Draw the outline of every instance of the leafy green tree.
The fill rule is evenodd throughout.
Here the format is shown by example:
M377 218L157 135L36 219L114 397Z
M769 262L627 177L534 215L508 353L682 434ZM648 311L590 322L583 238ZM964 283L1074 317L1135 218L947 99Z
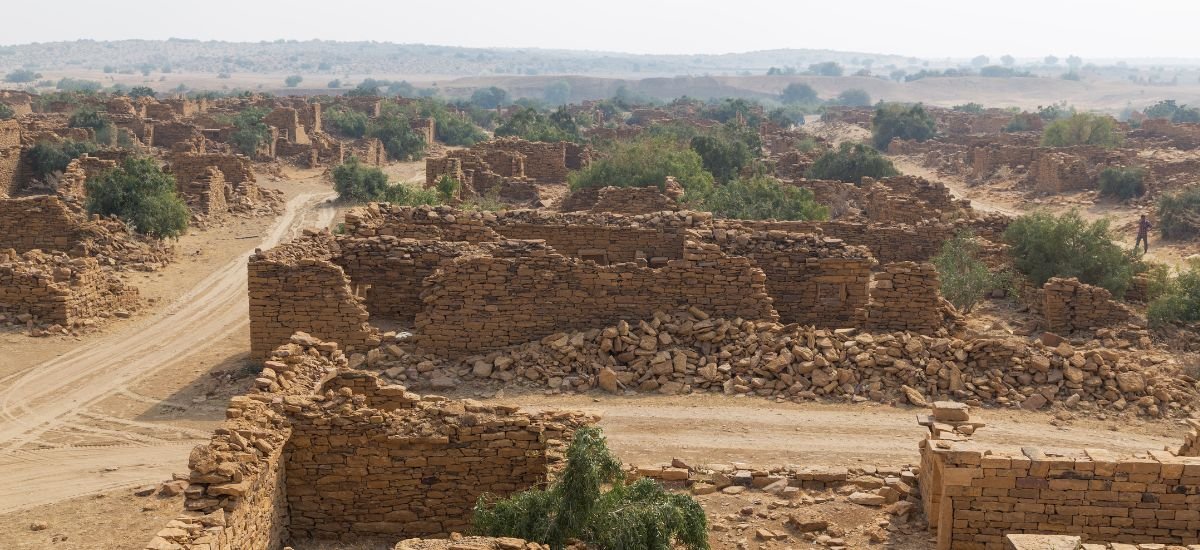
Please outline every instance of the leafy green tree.
M809 65L808 72L811 74L822 76L834 76L832 77L842 76L844 71L842 66L836 62L828 61Z
M71 160L87 154L96 152L97 148L95 143L88 141L67 140L59 143L43 141L36 143L29 151L29 156L35 176L41 180L54 173L64 171Z
M439 204L438 191L431 189L416 189L403 184L390 185L387 176L379 167L368 166L352 156L345 162L335 167L333 171L334 187L341 200L355 202L367 202L378 201L406 205Z
M1116 126L1116 121L1111 117L1086 113L1077 113L1067 118L1053 122L1044 129L1042 141L1042 146L1059 147L1082 145L1091 145L1111 148L1120 145L1123 139Z
M399 160L415 160L423 154L426 145L423 136L413 129L409 119L392 104L387 104L379 116L368 121L367 135L378 139L382 142L390 157Z
M507 91L497 87L494 86L477 90L471 95L471 103L483 109L493 109L509 103L509 95Z
M984 109L983 105L973 102L952 106L952 110L962 112L977 114L983 113Z
M886 149L890 142L896 138L909 140L924 141L934 137L936 130L935 122L933 118L920 103L909 105L894 103L887 103L878 105L872 120L873 140L875 147L881 150Z
M327 85L328 89L339 89L342 85L342 81L339 79L334 79L329 81Z
M292 88L296 87L303 81L303 77L299 75L291 75L286 77L284 81L286 87Z
M88 178L85 184L87 196L86 207L88 214L106 216L115 215L131 224L138 232L157 238L179 237L186 230L190 217L190 212L184 201L177 195L175 176L164 173L153 159L129 157L118 167Z
M707 521L703 508L690 495L666 492L654 479L642 478L627 485L620 461L610 452L599 429L588 426L577 430L567 451L567 466L558 478L545 488L535 488L501 499L488 495L481 496L474 510L474 524L477 531L486 536L514 537L549 545L554 550L562 550L571 539L577 539L598 550L670 550L681 547L686 550L708 550Z
M43 77L41 74L29 69L17 69L6 74L3 81L10 83L26 83L35 81Z
M1179 240L1193 239L1200 235L1200 187L1190 186L1177 191L1163 194L1158 200L1157 213L1160 234L1164 239Z
M270 138L270 130L263 120L268 113L265 108L253 107L244 110L236 115L233 120L234 131L231 135L231 140L240 152L249 156L254 156L263 145L267 143Z
M757 128L764 118L762 114L762 106L758 102L741 98L727 98L704 109L701 114L703 117L723 123L734 121L740 117L750 127Z
M346 136L354 138L361 138L366 135L369 120L366 114L354 110L343 106L336 106L324 112L323 113L323 122L329 126L337 132Z
M445 202L449 202L458 197L461 187L460 182L447 174L438 179L436 185L436 189L440 198Z
M757 132L749 128L726 124L718 130L690 138L689 147L702 158L704 168L720 182L729 182L736 179L744 167L749 166L761 153L761 140Z
M381 95L379 85L372 79L367 79L359 84L354 88L345 93L347 97L376 97Z
M1053 277L1076 277L1082 282L1103 287L1117 296L1122 296L1136 270L1136 262L1133 252L1125 250L1114 241L1108 218L1087 222L1075 209L1060 215L1039 211L1017 217L1007 228L1004 235L1016 268L1040 286Z
M7 120L11 119L15 117L15 112L9 104L0 103L0 120Z
M780 101L786 104L818 104L820 100L816 91L809 85L805 83L789 83L782 91L780 95Z
M131 88L128 94L129 97L135 99L143 97L148 97L152 98L156 96L156 92L152 88L145 86L136 86Z
M603 150L604 156L594 161L585 168L570 174L569 179L571 189L611 186L622 187L640 187L657 186L665 189L666 176L673 176L688 193L704 193L713 186L713 175L704 169L701 157L695 152L673 140L660 137L645 137L633 141L613 143Z
M1125 167L1121 168L1111 167L1102 171L1099 178L1100 195L1114 197L1120 199L1129 199L1143 195L1146 191L1144 181L1145 170L1139 167Z
M719 217L734 219L818 220L828 218L828 208L815 202L812 192L809 189L783 184L776 179L768 176L759 175L754 177L736 180L722 185L715 186L708 192L697 198L690 199L690 203L695 209L709 211Z
M494 132L497 137L515 136L532 141L579 141L578 127L573 117L563 106L547 117L534 108L521 109L506 120Z
M1185 105L1178 105L1175 100L1164 100L1146 108L1143 112L1148 118L1167 119L1175 123L1190 122L1200 122L1200 109L1192 108Z
M103 86L100 82L65 77L56 82L56 89L65 92L77 92L87 94L93 94L101 90Z
M864 177L878 179L898 175L899 172L890 161L873 148L865 144L844 142L838 148L828 151L815 161L805 174L808 179L833 180L861 184Z
M977 303L985 297L990 291L1007 286L1007 277L1002 273L993 273L981 259L981 250L975 235L968 230L961 232L954 237L944 241L940 253L931 260L938 272L941 285L941 294L957 308L964 313L969 313Z
M570 101L572 90L570 83L565 80L558 80L547 86L543 93L545 101L552 105L563 105Z
M869 94L864 90L856 88L852 88L843 91L836 96L830 103L834 105L840 105L854 107L863 107L871 105L871 99Z

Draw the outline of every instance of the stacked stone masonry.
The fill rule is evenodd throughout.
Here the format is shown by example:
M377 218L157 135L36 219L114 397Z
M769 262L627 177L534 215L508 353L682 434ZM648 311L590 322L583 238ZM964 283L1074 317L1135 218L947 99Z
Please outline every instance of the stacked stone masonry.
M882 273L876 274L870 294L866 323L868 329L880 331L909 331L924 334L932 334L945 325L945 316L953 318L955 314L939 293L940 285L936 268L928 263L901 262L887 265Z
M582 415L549 411L530 416L514 408L416 395L399 386L384 385L373 375L345 370L347 360L337 345L299 333L273 352L251 394L232 399L223 425L217 429L209 443L196 447L189 458L190 476L182 514L159 532L146 549L214 550L279 549L293 541L330 540L346 543L385 541L424 536L441 537L469 529L474 502L484 493L503 496L545 482L551 466L576 427L595 420Z
M44 254L36 250L18 255L14 250L0 250L0 318L6 317L20 319L28 314L33 322L71 327L91 319L109 316L115 312L132 310L137 304L137 290L126 286L112 274L101 269L96 260L89 258L71 258L63 254Z
M937 550L977 549L998 550L1006 548L1006 534L1076 535L1088 543L1149 543L1169 545L1200 544L1200 458L1179 456L1171 452L1151 450L1125 457L1103 449L1075 449L1009 448L977 442L979 424L971 423L969 417L940 418L935 402L935 413L921 422L929 428L929 436L921 442L921 492L930 527L937 535Z
M17 192L21 179L21 133L19 123L15 120L0 120L0 198L11 196Z
M1076 279L1051 278L1041 289L1042 306L1041 312L1046 321L1048 330L1065 334L1076 331L1115 326L1125 323L1133 317L1130 310L1122 304L1113 300L1109 290L1081 283Z

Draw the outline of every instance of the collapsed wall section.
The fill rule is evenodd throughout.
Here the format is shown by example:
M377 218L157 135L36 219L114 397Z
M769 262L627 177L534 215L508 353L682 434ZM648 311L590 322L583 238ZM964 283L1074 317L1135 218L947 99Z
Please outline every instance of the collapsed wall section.
M96 260L89 258L69 258L63 253L51 255L33 251L18 255L11 250L0 252L0 314L17 317L29 315L34 322L72 326L86 320L109 315L117 311L131 309L137 305L138 294L136 289L125 285L113 275L102 270Z
M350 350L378 344L379 338L367 323L368 313L362 300L351 287L344 269L330 261L336 253L337 245L327 232L321 232L265 252L258 251L248 261L248 285L252 360L260 360L297 330L303 330L319 338L338 342Z
M424 350L456 357L536 340L551 333L652 316L655 311L692 306L723 316L753 319L777 319L765 286L766 276L747 258L726 256L713 244L686 243L682 259L669 261L664 268L655 269L629 264L605 266L564 256L535 241L506 241L490 255L465 256L449 262L426 280L422 298L426 307L416 319L417 341Z
M374 237L344 237L337 239L341 253L331 260L342 267L354 285L364 289L364 304L372 317L397 321L411 325L423 306L420 296L424 279L433 273L444 261L479 251L478 247L464 242L403 239L392 236Z

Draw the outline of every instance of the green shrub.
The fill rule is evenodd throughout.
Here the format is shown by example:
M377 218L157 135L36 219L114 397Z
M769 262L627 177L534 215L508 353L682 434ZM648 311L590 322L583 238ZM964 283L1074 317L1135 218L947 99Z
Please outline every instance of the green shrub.
M299 75L291 75L286 77L284 82L286 87L292 88L296 87L303 81L303 77Z
M42 77L41 74L29 69L18 69L6 74L3 81L10 83L25 83L32 82Z
M153 159L129 157L118 167L88 178L85 184L87 195L86 208L89 214L105 216L115 215L131 224L138 232L158 238L177 237L186 230L190 217L190 212L186 204L177 194L175 176L164 173Z
M1040 211L1018 217L1009 226L1004 234L1017 269L1039 286L1053 277L1077 277L1081 282L1106 288L1116 296L1122 296L1137 268L1136 260L1132 252L1123 249L1114 241L1108 218L1087 222L1075 209L1061 215Z
M658 186L664 189L666 176L673 176L690 193L704 193L713 186L713 175L704 169L701 157L695 152L671 140L663 138L646 137L634 141L613 143L603 151L604 155L583 169L570 174L569 180L572 191L584 188L609 186L624 187L639 187Z
M553 113L547 116L532 108L522 109L503 122L494 132L497 137L515 136L526 140L550 142L563 141L575 141L579 140L578 126L573 117L563 106Z
M1165 239L1179 240L1190 239L1200 236L1200 186L1190 186L1178 191L1162 195L1158 200L1157 215L1161 235Z
M865 107L871 105L871 99L868 93L864 90L855 88L845 90L840 93L833 99L829 103L833 105L839 105L853 107Z
M1008 132L1023 132L1032 130L1038 118L1035 114L1022 112L1015 114L1008 124L1004 127L1003 131Z
M1148 306L1147 317L1152 326L1156 327L1168 323L1191 322L1200 321L1200 262L1191 261L1185 269L1179 270L1175 277L1167 278L1162 284L1156 297L1152 299Z
M1120 168L1110 167L1102 171L1099 178L1100 195L1113 197L1124 200L1142 196L1146 191L1144 181L1145 170L1139 167L1128 167Z
M445 202L449 202L458 196L461 186L460 182L456 179L448 175L444 175L436 182L436 189L440 198Z
M406 205L439 204L437 191L430 189L417 189L403 184L393 185L389 184L387 175L379 168L364 164L355 157L351 157L347 161L334 168L332 175L334 180L334 189L339 195L339 199L354 202L387 202Z
M65 92L78 92L86 94L92 94L101 90L104 86L99 82L65 77L56 82L56 89Z
M156 96L156 92L152 88L145 86L136 86L131 88L128 94L130 98L137 99L137 98L146 97L154 98Z
M815 161L805 174L808 179L835 180L861 184L863 176L878 179L898 175L899 172L890 161L873 148L863 143L853 144L844 141L838 148L828 151Z
M368 126L368 119L367 115L349 108L340 106L336 106L322 113L324 122L337 132L346 136L354 138L361 138L366 135Z
M952 110L962 112L977 114L981 114L984 110L983 105L973 102L952 106Z
M1124 140L1118 132L1115 119L1107 116L1084 113L1076 113L1067 118L1054 121L1045 128L1042 140L1042 146L1059 147L1082 145L1090 145L1110 148L1118 145Z
M741 179L722 185L715 186L708 192L689 201L694 208L711 212L718 217L737 219L817 220L827 218L829 209L816 203L810 190L790 185L783 184L774 178L767 176L756 176L751 178Z
M1143 112L1147 117L1152 118L1168 119L1175 123L1192 122L1200 122L1200 109L1177 104L1175 100L1164 100L1146 108Z
M548 545L555 550L562 550L570 539L577 539L598 550L669 550L676 548L691 550L708 550L707 521L703 508L690 495L666 492L654 479L642 478L627 485L620 461L610 452L599 429L591 426L578 429L567 451L567 465L561 475L545 488L533 488L502 499L489 495L481 496L474 509L474 527L481 535L519 538Z
M12 107L4 103L0 103L0 120L7 120L11 119L15 117L15 112Z
M35 177L43 179L54 173L64 171L68 165L70 161L83 155L96 152L97 148L96 144L89 141L80 141L68 140L60 143L46 142L38 142L28 151Z
M980 258L980 246L974 234L969 231L964 231L945 241L938 255L931 259L939 274L942 295L962 312L969 313L977 303L985 297L990 291L1008 286L1008 277L1003 273L993 273Z
M509 95L507 91L497 87L494 86L477 90L471 95L471 103L483 109L494 109L509 102Z
M843 67L836 62L828 61L809 65L808 73L823 76L842 76L844 71Z
M721 129L692 137L689 142L689 147L701 157L704 167L718 182L728 182L738 178L743 168L750 165L761 153L761 140L757 132L747 127L738 127L726 124Z
M116 133L114 126L105 115L90 107L85 107L77 110L70 116L68 123L69 127L80 128L89 128L93 130L95 134L95 140L98 144L105 145L113 145Z
M389 156L396 160L414 160L423 155L426 144L422 135L412 128L410 120L402 111L400 107L389 103L385 107L379 117L368 120L367 135L379 139L383 144Z
M756 101L739 98L725 98L725 99L705 107L701 112L700 116L723 123L740 120L756 129L764 119L762 113L762 105Z
M780 98L781 102L787 104L815 104L820 102L817 92L810 85L803 83L790 83L781 91Z
M244 110L235 116L233 122L235 129L231 136L231 140L241 153L253 157L261 147L270 139L270 130L263 120L268 113L265 108L253 107Z
M936 132L934 119L924 108L921 104L908 105L896 103L886 103L877 107L872 121L873 141L876 148L884 150L892 140L896 138L910 140L922 141L932 138Z

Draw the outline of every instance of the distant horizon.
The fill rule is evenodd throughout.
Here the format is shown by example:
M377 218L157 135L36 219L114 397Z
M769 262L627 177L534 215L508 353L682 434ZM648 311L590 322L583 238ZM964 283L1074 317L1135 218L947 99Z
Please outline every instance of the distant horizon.
M649 1L611 0L595 10L549 0L520 0L510 3L479 0L461 0L451 8L430 4L380 4L364 0L343 0L334 7L310 0L282 2L236 2L232 0L209 0L180 15L151 0L113 0L100 9L90 0L62 0L54 7L52 25L11 25L0 40L7 46L77 41L160 40L177 37L204 42L255 43L279 40L420 44L479 49L530 49L624 53L628 55L717 55L791 49L865 53L935 60L1010 55L1023 59L1076 55L1088 60L1200 60L1191 24L1200 17L1200 3L1165 0L1144 0L1136 5L1112 0L1009 1L992 6L949 0L861 0L851 8L823 2L778 3L767 0L745 0L726 6L676 0ZM10 21L39 21L47 17L44 5L19 3L5 9ZM264 39L266 33L284 35Z

